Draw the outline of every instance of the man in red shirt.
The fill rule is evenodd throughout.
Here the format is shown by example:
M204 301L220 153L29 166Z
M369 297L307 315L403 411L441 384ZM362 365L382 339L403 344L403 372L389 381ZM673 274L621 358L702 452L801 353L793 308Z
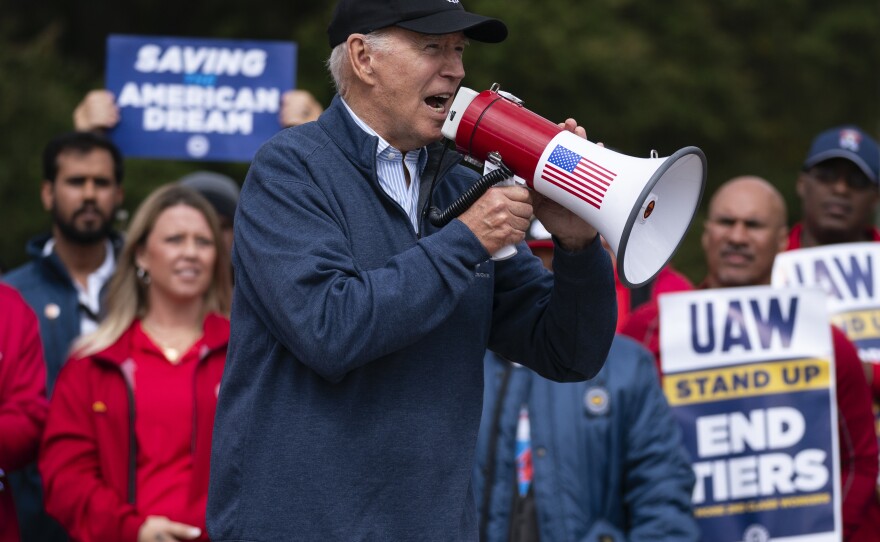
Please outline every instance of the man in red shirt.
M802 202L803 214L802 221L793 226L788 239L787 250L840 243L874 241L880 240L880 231L873 223L880 192L877 185L880 178L880 148L875 140L856 127L838 127L823 132L814 139L797 181L797 190ZM864 362L863 366L866 378L875 400L880 400L880 364ZM880 507L878 507L878 524L880 524Z
M757 177L738 177L727 182L718 189L711 200L701 240L707 263L707 276L699 287L707 289L769 284L775 255L786 248L788 239L786 209L782 196L768 181ZM855 347L840 330L832 327L835 358L836 394L839 417L838 423L841 472L841 493L843 504L844 539L849 540L857 532L873 498L878 469L878 448L874 428L870 394ZM639 341L653 351L659 362L659 312L656 303L637 308L621 332Z
M797 192L802 202L803 220L792 227L787 244L787 250L840 243L872 241L880 241L880 231L873 223L880 194L878 183L880 176L880 150L876 141L858 127L844 126L824 131L814 138L797 181ZM872 500L869 516L858 536L860 540L880 540L880 502L876 497ZM874 400L880 402L880 364L863 362L862 366Z

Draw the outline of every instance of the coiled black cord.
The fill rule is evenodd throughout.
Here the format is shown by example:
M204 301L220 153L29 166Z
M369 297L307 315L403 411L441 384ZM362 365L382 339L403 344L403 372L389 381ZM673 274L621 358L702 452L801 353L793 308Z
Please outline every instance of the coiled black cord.
M498 183L511 178L515 175L505 164L500 163L498 168L481 177L454 202L445 210L441 212L436 206L432 206L429 210L428 217L431 223L436 227L443 227L466 210L491 187Z

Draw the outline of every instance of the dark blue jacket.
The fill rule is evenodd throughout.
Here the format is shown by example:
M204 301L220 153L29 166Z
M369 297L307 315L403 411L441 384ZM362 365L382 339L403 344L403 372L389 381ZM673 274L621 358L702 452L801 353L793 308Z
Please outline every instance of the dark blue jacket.
M50 238L51 234L44 234L30 240L26 248L30 261L4 275L1 280L17 288L38 317L41 337L46 363L47 393L51 396L58 373L68 358L69 349L73 342L80 334L80 317L78 293L66 268L54 251L49 256L43 255L43 248ZM10 475L23 542L61 542L67 539L61 527L44 513L42 502L42 487L36 468L34 464ZM121 249L122 238L115 234L111 237L116 253Z
M516 429L521 404L528 403L534 475L533 490L541 541L585 542L651 541L687 541L699 539L698 525L692 515L691 500L694 477L688 456L681 443L681 433L660 388L652 355L638 344L620 335L615 339L603 369L592 381L573 383L554 383L490 354L486 355L484 408L474 471L474 486L481 517L481 528L487 542L507 540L514 494ZM487 493L486 479L492 480Z
M579 254L557 254L555 281L523 244L519 256L494 264L476 237L457 219L438 231L423 220L421 236L415 232L404 210L379 187L375 165L378 140L356 126L338 97L318 121L282 131L260 149L248 173L237 210L233 260L236 275L230 346L215 422L207 521L213 541L342 540L474 540L477 526L470 479L482 400L482 359L487 344L557 380L581 380L598 372L610 346L617 315L611 263L597 240ZM474 182L477 174L460 164L458 154L431 148L421 191L427 198L437 171L433 202L443 208Z
M43 248L51 238L51 234L44 234L29 240L26 250L32 260L10 271L2 277L3 281L18 289L39 318L41 340L43 344L47 367L47 393L51 396L55 381L60 370L68 358L69 349L73 342L80 334L80 314L77 290L70 275L58 256L54 251L47 256L43 254ZM111 239L117 255L122 245L122 238L116 234L112 234ZM55 305L58 310L52 309L46 310L51 305Z

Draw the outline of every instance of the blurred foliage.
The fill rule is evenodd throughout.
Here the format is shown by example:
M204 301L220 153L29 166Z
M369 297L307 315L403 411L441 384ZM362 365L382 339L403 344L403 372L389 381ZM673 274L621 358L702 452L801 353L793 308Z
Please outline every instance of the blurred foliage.
M495 82L526 101L526 107L554 121L572 116L585 126L590 137L631 156L648 156L653 148L663 157L688 144L701 147L709 159L709 183L703 207L674 263L695 281L705 272L699 245L700 223L709 194L723 181L739 174L757 174L776 184L789 202L793 218L800 213L792 185L812 136L825 128L854 122L876 136L880 127L880 4L875 0L775 0L723 0L716 2L621 0L542 0L468 0L467 9L501 18L509 25L510 37L500 45L471 44L466 54L466 85L480 91ZM297 83L327 105L334 93L323 63L329 51L325 32L333 3L206 0L173 3L160 0L66 2L58 0L4 0L4 15L0 20L0 169L0 191L5 228L0 240L0 261L10 266L24 262L23 244L29 236L48 227L48 218L39 205L40 153L47 138L71 127L71 112L87 91L102 86L106 36L112 33L297 41L299 45ZM127 160L126 206L130 211L154 187L195 169L213 169L243 180L247 164Z

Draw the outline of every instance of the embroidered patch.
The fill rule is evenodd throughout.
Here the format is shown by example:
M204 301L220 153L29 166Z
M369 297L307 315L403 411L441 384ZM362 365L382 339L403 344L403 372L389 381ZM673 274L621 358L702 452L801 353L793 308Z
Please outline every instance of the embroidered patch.
M609 407L609 395L607 390L603 387L592 387L585 392L584 399L584 404L587 412L595 416L604 415L608 413Z
M100 413L104 413L107 411L107 407L105 403L102 401L95 401L92 406L92 408L93 412Z
M861 140L861 136L858 131L850 129L845 129L840 131L839 136L839 146L844 149L848 149L854 152L859 152Z

